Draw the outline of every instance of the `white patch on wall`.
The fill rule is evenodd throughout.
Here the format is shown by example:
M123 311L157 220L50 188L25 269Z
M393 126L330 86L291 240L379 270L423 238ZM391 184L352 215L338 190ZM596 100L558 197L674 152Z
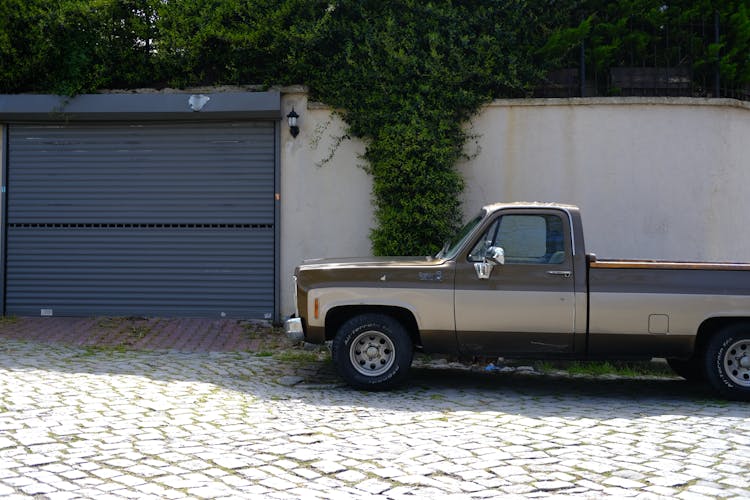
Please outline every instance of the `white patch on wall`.
M191 95L188 101L189 107L194 111L201 111L206 104L210 101L210 97L203 95Z

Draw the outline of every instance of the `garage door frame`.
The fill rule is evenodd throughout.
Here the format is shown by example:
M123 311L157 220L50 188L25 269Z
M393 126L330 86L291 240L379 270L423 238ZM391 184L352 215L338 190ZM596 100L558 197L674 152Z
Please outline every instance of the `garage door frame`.
M281 102L279 91L264 92L223 92L199 94L192 93L103 94L81 95L73 98L51 95L0 95L0 124L2 128L0 156L0 262L0 307L2 315L6 315L7 283L8 204L7 185L9 170L9 128L15 124L33 123L126 122L141 121L178 122L272 121L274 125L274 220L273 321L280 322L280 195L280 146Z

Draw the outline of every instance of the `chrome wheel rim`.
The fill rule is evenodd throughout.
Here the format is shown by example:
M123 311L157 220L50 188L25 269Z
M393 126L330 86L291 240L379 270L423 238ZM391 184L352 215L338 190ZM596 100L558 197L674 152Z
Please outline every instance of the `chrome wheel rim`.
M750 340L742 340L734 343L727 348L724 355L723 363L726 374L732 382L740 386L746 387L750 387Z
M357 336L351 344L350 351L350 358L352 365L356 371L363 375L370 377L378 376L387 372L392 366L395 360L395 351L393 343L388 336L381 332L377 331L366 331Z

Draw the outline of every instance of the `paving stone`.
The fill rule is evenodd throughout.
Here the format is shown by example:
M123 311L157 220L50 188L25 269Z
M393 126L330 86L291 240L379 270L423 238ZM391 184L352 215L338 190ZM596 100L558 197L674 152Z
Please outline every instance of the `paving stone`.
M537 488L536 488L530 484L513 484L515 485L505 486L500 488L500 490L508 494L517 495L526 495L531 492L537 491Z
M165 497L166 489L160 485L153 483L144 483L134 487L134 490L146 495L151 495L162 498Z
M19 487L21 491L26 494L32 496L43 495L57 491L57 489L50 485L43 483L35 483Z
M352 483L359 482L363 480L368 476L360 472L353 470L346 470L335 475L336 478L346 482Z
M403 471L397 468L391 467L386 468L381 468L373 470L372 469L372 473L377 475L383 478L392 478L403 474Z
M693 477L683 474L671 474L664 476L659 476L657 475L646 478L645 481L651 484L656 486L673 487L678 487L683 486L687 484L693 480Z
M134 475L148 478L152 478L160 475L167 474L162 470L148 465L142 464L131 466L124 470L129 473Z
M386 482L375 479L369 479L356 485L356 488L365 492L376 495L380 494L391 488L391 484Z
M302 468L296 468L292 472L305 479L316 479L322 475L316 471L310 469Z
M626 489L631 489L642 488L646 486L646 485L640 482L624 478L618 477L611 477L605 480L604 480L603 484L609 486L613 486Z
M652 486L650 487L644 488L644 491L648 492L661 497L673 498L678 491L673 488L658 486Z
M219 484L215 485L209 485L193 488L189 488L187 492L189 496L204 499L211 499L224 497L231 494L231 490Z
M104 479L111 479L118 476L120 476L123 474L120 471L106 468L102 468L91 471L91 474L99 478Z
M227 469L240 469L248 466L249 464L247 458L241 457L218 457L212 460L218 466Z
M487 489L483 485L470 481L461 481L458 486L463 491L471 493L476 493L485 489Z
M21 460L25 465L30 466L39 466L53 463L57 461L57 459L53 457L44 455L34 454L29 454L21 458Z
M739 488L746 488L750 487L750 478L747 477L747 472L744 472L740 475L727 477L720 480L719 483L723 485L727 485Z
M704 495L710 497L717 498L723 495L724 491L723 489L707 485L699 484L688 486L687 491L693 493Z
M339 385L328 362L286 363L245 352L94 350L23 340L3 339L0 323L0 385L17 388L0 399L0 496L40 494L52 499L85 498L415 498L594 498L747 498L750 422L745 403L715 403L698 389L675 384L674 379L618 382L498 373L457 372L454 365L415 371L415 381L391 393L362 393ZM283 377L301 377L305 382L286 386L276 383Z
M37 484L33 479L27 477L19 476L14 476L7 478L3 479L2 483L11 487L16 488L20 488L26 486Z
M190 487L195 486L193 482L180 476L172 475L162 476L155 478L155 481L169 488L176 489L184 489Z
M567 481L551 480L549 481L539 481L532 483L532 486L539 490L546 491L551 491L562 490L574 487L574 484Z
M81 498L78 492L64 491L55 491L57 492L46 493L44 496L46 500L70 500L74 499ZM0 495L6 496L8 495L4 495L0 489Z
M111 479L114 481L124 484L128 486L136 486L145 483L144 479L134 476L126 474L116 476Z
M710 500L716 497L708 496L702 494L689 491L682 491L674 497L683 500Z
M636 497L643 493L639 490L630 490L625 488L617 487L609 487L602 490L602 495L612 498L631 498Z
M504 478L504 477L527 474L524 468L516 466L504 466L500 467L495 467L490 470L498 476Z
M586 490L591 492L600 491L606 488L602 484L591 481L584 479L574 482L578 485L582 487Z
M290 460L280 460L278 461L273 463L274 466L282 468L286 470L290 470L298 467L299 465L298 463Z

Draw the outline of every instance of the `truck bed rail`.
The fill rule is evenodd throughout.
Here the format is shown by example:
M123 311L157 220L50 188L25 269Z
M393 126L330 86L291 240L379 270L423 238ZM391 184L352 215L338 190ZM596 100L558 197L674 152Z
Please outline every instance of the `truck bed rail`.
M589 264L591 268L612 269L665 269L688 270L725 270L729 271L744 270L750 270L750 263L708 262L690 262L670 261L648 260L597 260L595 256L589 256Z

